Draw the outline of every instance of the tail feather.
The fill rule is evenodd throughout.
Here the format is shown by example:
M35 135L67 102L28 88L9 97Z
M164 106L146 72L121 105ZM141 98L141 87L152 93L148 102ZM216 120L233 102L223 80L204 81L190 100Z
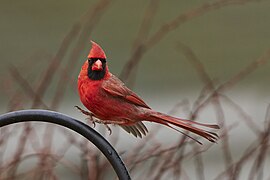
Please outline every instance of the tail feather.
M139 136L138 137L142 138L142 135L146 135L148 132L148 130L145 125L141 122L138 122L132 125L120 125L123 129L129 133L132 133L135 137Z
M202 143L198 140L189 135L188 134L181 131L175 128L169 124L167 123L165 123L163 124L170 128L175 130L188 137L193 140L202 145Z
M169 125L174 125L183 129L187 130L200 136L203 137L211 142L216 142L218 138L218 136L216 133L204 130L203 129L192 126L193 125L197 125L209 128L218 129L219 129L219 126L217 125L205 124L192 121L183 119L177 118L164 114L156 112L152 113L151 114L149 120L158 123L160 123L178 131L184 134L184 133ZM199 141L193 138L192 139L201 144ZM189 137L191 137L186 134L185 135Z

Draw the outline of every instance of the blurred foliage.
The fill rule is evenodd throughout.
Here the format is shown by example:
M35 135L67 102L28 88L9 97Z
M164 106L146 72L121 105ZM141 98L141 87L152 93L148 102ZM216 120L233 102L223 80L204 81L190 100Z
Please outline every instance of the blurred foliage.
M140 94L144 94L144 99L152 106L165 110L172 109L171 114L180 114L191 119L200 116L200 119L215 120L220 124L225 124L220 134L220 144L207 144L202 147L186 142L184 137L169 131L157 134L160 126L152 128L148 136L141 140L135 139L128 136L118 136L122 131L115 130L113 135L106 137L121 151L125 160L137 179L150 174L151 170L156 170L150 177L166 177L167 173L171 173L183 177L188 174L202 178L211 176L224 177L239 177L239 169L243 168L242 177L261 177L262 173L255 171L265 169L264 160L268 158L269 146L269 120L269 106L263 123L266 105L269 101L269 63L258 66L269 59L270 38L270 24L266 22L270 19L270 1L264 0L259 1L253 0L192 0L188 1L159 1L149 32L149 37L158 32L161 26L166 27L177 17L200 7L207 9L208 5L217 2L232 3L221 8L216 7L185 21L186 15L182 20L181 24L168 33L144 53L137 68L138 74L130 74L135 83L133 89ZM0 0L0 55L1 59L0 74L1 85L0 98L1 111L24 108L35 107L32 103L37 89L53 58L59 51L62 41L74 26L80 24L82 28L88 25L87 20L91 21L91 12L99 1L51 1L36 1L32 0L18 1ZM119 0L112 2L102 15L99 21L94 23L90 37L84 37L86 42L92 39L102 46L107 55L110 69L114 74L119 75L132 55L138 33L146 11L151 1L130 1ZM80 41L77 34L55 75L49 84L42 101L50 108L82 117L72 106L80 104L76 89L76 78L89 50L90 46L82 43L82 50L75 59L69 59ZM30 152L19 149L26 145L33 146L34 153L39 153L41 165L43 156L48 152L52 153L55 148L62 149L53 145L51 149L50 143L59 140L53 136L54 128L48 125L33 126L33 132L38 129L39 135L25 136L32 124L21 127L12 127L1 132L3 142L9 142L9 133L16 137L22 145L18 144L12 151L20 151L16 154L20 157ZM99 153L93 152L83 140L68 136L65 131L62 135L67 138L63 146L67 151L74 146L81 152L82 167L87 167L87 157L96 162L92 164L103 170L106 164L98 160ZM67 92L63 99L58 100L62 103L54 107L52 101L57 89L62 93ZM77 164L75 170L78 175L83 175L84 170ZM191 51L190 55L185 55L185 51L178 47L179 43L185 46L187 51ZM129 151L126 146L132 142L135 151ZM191 64L192 54L197 57L197 64ZM142 169L141 164L150 165L148 169ZM244 168L246 164L251 166L250 170ZM2 163L3 167L8 167L9 163ZM101 133L106 136L106 132L101 128ZM233 93L226 91L233 87ZM29 144L27 136L33 140ZM23 129L15 133L14 129ZM65 155L74 158L74 154ZM20 163L20 159L16 159L15 163ZM209 87L201 91L207 84ZM200 62L203 68L199 70ZM43 127L45 133L40 133ZM154 143L148 143L149 138ZM40 147L34 143L40 142ZM66 68L67 64L73 69ZM5 150L0 155L4 156ZM38 167L37 174L41 171ZM51 167L50 162L46 166Z
M172 89L188 89L202 86L194 71L184 56L175 49L176 43L181 42L192 48L203 63L211 76L223 81L227 79L246 64L259 56L269 47L270 41L270 24L266 22L270 17L270 1L264 1L260 3L249 3L243 6L230 6L217 10L212 11L202 16L194 18L167 35L160 43L146 53L141 64L136 87L150 90L159 88ZM71 27L96 1L88 1L84 0L79 2L71 1L36 1L32 0L20 1L12 1L2 0L0 8L0 19L1 25L0 32L1 40L0 49L1 63L0 72L2 77L7 74L6 65L10 63L20 66L26 63L31 64L32 68L28 76L41 72L48 64L49 58L55 54L63 38ZM133 42L139 28L147 2L141 1L114 1L111 6L105 13L101 21L96 27L92 35L89 39L93 39L103 46L109 58L110 68L115 74L119 74L130 54ZM155 33L158 27L182 13L212 0L206 1L193 0L191 1L161 1L158 8L150 33ZM264 83L269 80L269 65L265 65L241 85L245 88L256 87L263 90L269 89L269 83ZM78 60L82 64L89 48L90 43ZM75 66L76 70L72 76L76 77L79 71L79 66ZM29 60L34 58L33 63Z

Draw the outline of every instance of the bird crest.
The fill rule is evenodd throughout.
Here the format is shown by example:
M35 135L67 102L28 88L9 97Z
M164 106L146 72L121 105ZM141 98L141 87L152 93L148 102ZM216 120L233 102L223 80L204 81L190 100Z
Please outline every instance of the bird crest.
M89 53L88 58L95 58L106 59L106 56L103 50L98 44L93 41L91 41L92 45L92 47Z

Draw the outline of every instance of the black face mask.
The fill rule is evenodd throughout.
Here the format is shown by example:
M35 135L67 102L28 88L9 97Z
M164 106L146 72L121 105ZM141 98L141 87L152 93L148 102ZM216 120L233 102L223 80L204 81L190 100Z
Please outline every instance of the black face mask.
M89 58L88 61L88 77L92 80L99 80L103 78L104 78L106 71L106 59L94 58ZM102 70L98 71L95 70L94 72L92 69L92 65L98 60L100 60L102 63Z

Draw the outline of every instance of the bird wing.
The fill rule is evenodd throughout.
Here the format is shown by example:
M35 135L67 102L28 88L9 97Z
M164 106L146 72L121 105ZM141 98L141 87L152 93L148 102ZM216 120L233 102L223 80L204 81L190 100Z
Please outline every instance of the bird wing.
M102 87L105 92L110 94L111 95L121 98L129 102L142 107L146 108L151 109L141 98L125 86L123 82L115 76L113 74L110 78L103 82Z

